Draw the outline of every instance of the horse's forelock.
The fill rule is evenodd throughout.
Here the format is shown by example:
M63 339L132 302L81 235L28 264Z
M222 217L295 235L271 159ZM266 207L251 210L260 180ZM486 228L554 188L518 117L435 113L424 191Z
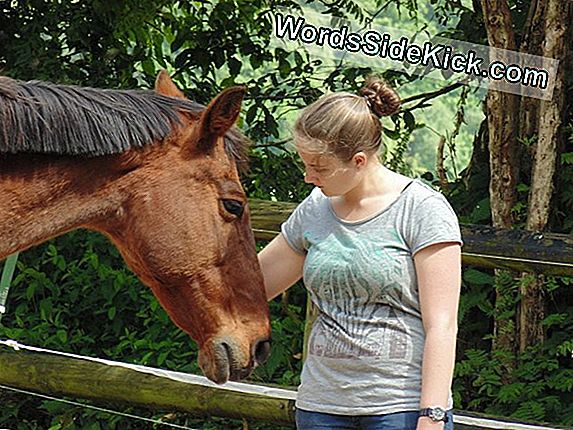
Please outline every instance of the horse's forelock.
M224 138L225 144L225 149L228 155L235 161L240 175L246 174L249 169L249 160L248 153L251 142L238 128L232 127L227 133Z

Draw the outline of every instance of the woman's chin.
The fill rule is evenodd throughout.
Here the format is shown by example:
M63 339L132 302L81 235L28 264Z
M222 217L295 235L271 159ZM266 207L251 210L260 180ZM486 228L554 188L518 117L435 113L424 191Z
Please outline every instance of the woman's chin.
M321 190L324 196L329 197L335 197L341 195L340 193L337 193L325 188L319 187Z

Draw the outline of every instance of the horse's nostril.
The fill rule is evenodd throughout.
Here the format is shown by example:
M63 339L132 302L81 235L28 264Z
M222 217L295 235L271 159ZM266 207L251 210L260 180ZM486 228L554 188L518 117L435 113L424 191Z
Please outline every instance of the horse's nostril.
M265 362L268 358L270 354L271 344L270 340L263 340L256 343L254 351L254 356L256 364L261 364Z

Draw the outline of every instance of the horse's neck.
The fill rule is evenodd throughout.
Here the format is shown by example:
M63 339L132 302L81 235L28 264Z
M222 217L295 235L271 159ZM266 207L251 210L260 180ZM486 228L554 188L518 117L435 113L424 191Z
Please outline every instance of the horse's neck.
M39 157L8 156L0 159L0 260L18 250L22 250L61 234L79 227L92 227L97 220L107 216L121 205L120 195L114 195L113 189L103 186L105 177L99 169L104 169L97 161L85 160L74 164L70 159L61 161Z

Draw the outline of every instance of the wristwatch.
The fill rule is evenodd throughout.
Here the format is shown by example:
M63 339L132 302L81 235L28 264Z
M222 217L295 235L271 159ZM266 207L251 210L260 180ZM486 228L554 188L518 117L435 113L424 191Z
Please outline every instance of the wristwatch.
M446 423L448 422L448 417L446 413L446 410L440 407L429 407L420 410L419 416L426 416L430 418L431 420L436 421L442 421Z

